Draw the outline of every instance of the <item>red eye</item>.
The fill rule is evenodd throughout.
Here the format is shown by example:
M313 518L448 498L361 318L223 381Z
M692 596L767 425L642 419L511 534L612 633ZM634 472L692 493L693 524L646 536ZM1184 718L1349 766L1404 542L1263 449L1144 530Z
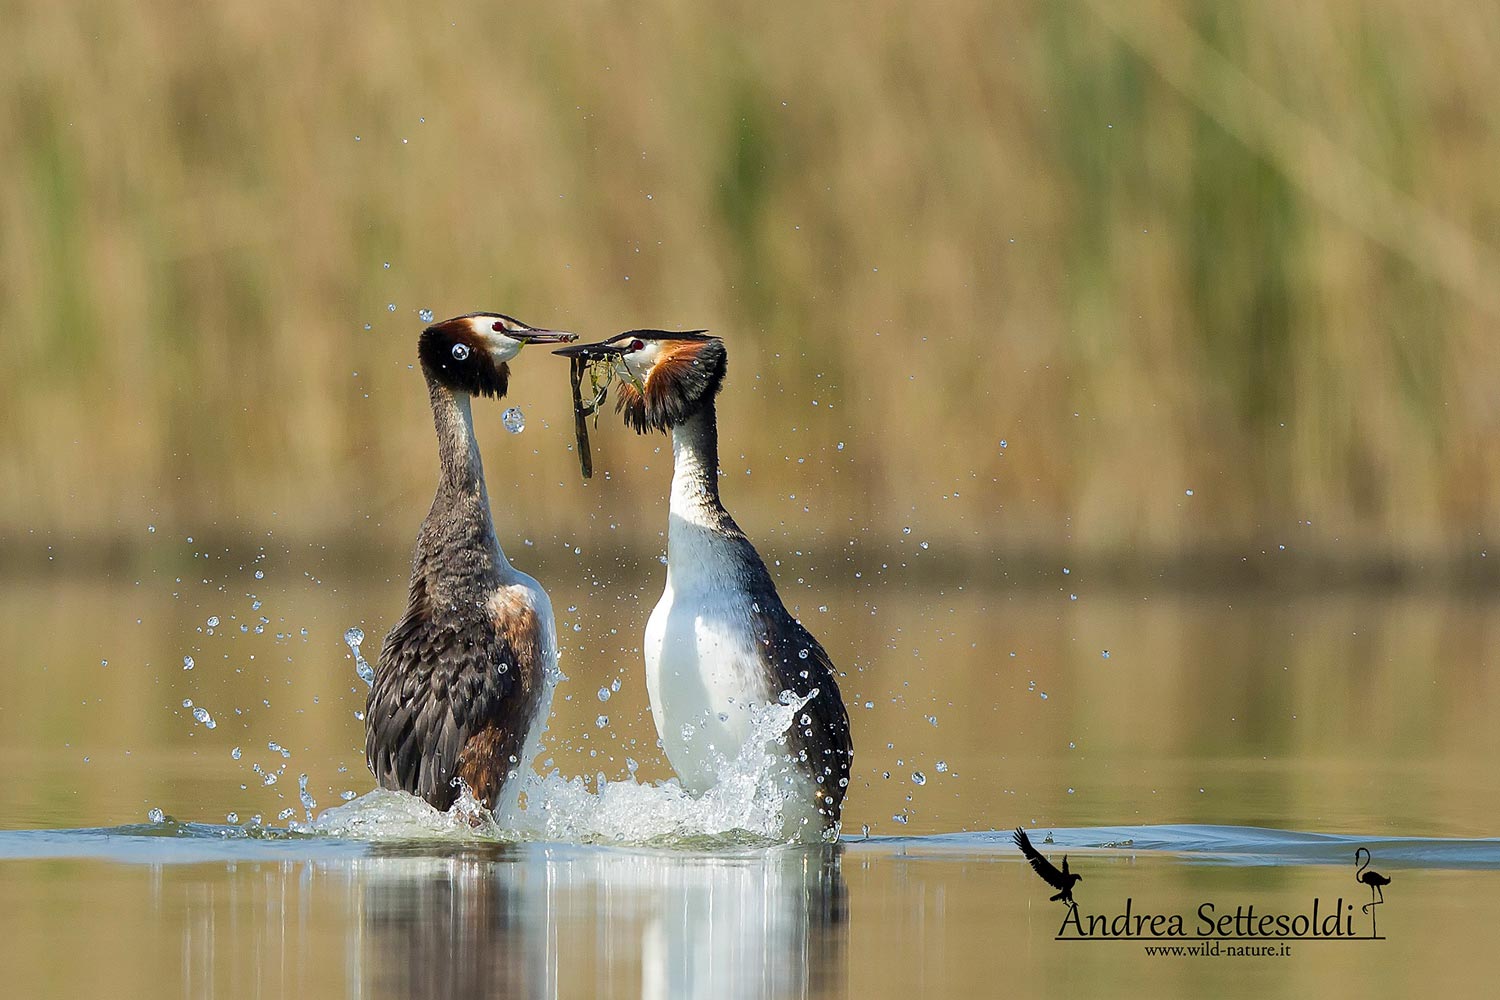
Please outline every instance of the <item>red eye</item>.
M492 326L492 332L504 333L505 329L502 323L497 320Z
M632 353L643 350L645 346L644 342L638 339L636 339L631 341L631 342L627 350Z

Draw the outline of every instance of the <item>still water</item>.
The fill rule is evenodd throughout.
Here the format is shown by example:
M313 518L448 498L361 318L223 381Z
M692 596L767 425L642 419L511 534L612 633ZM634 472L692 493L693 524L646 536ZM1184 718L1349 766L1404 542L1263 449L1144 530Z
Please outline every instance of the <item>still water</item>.
M1500 919L1500 843L1492 840L1500 797L1500 679L1490 665L1500 638L1500 602L1470 595L1189 593L1093 587L1077 573L1019 585L947 587L870 572L836 585L787 559L783 593L843 667L858 752L840 845L789 849L712 839L673 846L536 841L504 843L411 813L381 836L288 832L372 802L361 753L363 692L342 635L358 625L375 641L400 608L402 580L259 551L201 553L189 574L177 563L91 581L65 575L0 581L0 768L0 957L9 995L220 996L597 995L601 996L1220 995L1480 995L1499 969L1492 942ZM619 579L557 571L553 587L566 671L546 754L551 769L597 789L666 779L640 677L639 628L656 594L652 562L611 561ZM1056 939L1067 911L1022 860L1005 831L1021 824L1054 863L1069 855L1080 914L1181 914L1194 935L1200 909L1294 915L1332 907L1368 936L1370 888L1355 881L1354 848L1365 845L1387 877L1376 940L1309 939L1269 957L1148 955L1140 941Z

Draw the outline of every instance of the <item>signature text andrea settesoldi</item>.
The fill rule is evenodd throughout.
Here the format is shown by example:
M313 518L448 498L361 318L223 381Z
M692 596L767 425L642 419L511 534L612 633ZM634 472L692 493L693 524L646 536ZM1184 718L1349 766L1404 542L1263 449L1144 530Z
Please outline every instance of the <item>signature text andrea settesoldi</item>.
M1385 939L1377 935L1372 919L1367 927L1356 927L1358 908L1340 896L1331 906L1315 897L1307 911L1294 913L1258 911L1254 904L1223 908L1210 901L1200 904L1194 914L1136 912L1133 898L1127 898L1123 911L1113 914L1083 914L1076 905L1069 906L1055 939L1062 941L1194 942L1190 944L1147 945L1146 954L1160 955L1218 957L1283 957L1291 955L1291 942L1328 941L1372 941Z

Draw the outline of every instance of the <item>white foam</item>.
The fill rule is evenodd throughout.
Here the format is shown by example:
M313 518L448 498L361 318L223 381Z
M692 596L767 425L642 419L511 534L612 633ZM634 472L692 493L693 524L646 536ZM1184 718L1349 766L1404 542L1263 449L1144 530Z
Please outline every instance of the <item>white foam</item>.
M558 772L525 775L518 802L493 817L465 792L449 812L440 812L414 796L379 789L325 812L299 831L365 839L475 838L639 845L706 847L727 844L813 843L837 839L837 831L824 831L803 778L786 753L786 733L807 700L793 698L785 704L756 705L751 714L751 735L735 758L716 760L718 779L702 796L691 795L674 780L648 784L632 780L608 781L601 775L591 790L581 777L565 778Z

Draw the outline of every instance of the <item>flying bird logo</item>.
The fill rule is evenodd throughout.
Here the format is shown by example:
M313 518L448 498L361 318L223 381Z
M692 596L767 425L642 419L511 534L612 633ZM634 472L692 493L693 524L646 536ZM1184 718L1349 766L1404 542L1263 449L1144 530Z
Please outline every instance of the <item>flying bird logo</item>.
M1056 867L1034 848L1024 829L1017 827L1012 838L1037 875L1052 888L1059 891L1050 897L1051 901L1062 900L1071 906L1075 905L1072 895L1072 887L1082 879L1081 875L1070 872L1067 858L1064 854L1061 869Z

